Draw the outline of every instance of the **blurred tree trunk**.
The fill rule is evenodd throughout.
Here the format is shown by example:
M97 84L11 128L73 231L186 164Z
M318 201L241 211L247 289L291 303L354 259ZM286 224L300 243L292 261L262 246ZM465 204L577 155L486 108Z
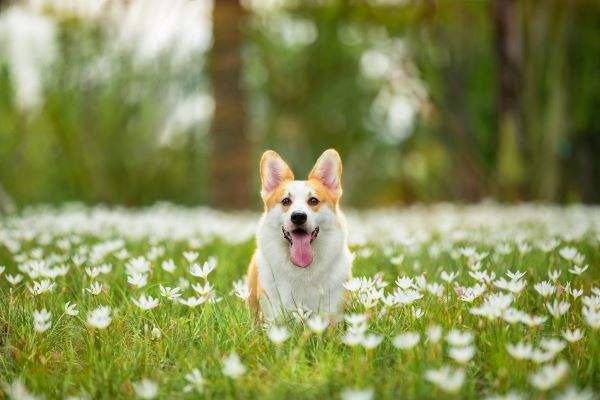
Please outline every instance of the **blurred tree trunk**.
M2 184L0 184L0 214L3 213L13 213L16 209L15 205L12 199L8 193L4 188Z
M212 65L213 89L215 101L215 112L212 130L212 157L211 161L212 204L217 207L230 209L247 207L249 203L249 189L251 156L250 145L247 135L246 118L243 94L241 88L241 72L242 64L241 53L242 37L240 29L243 13L239 0L219 0L214 2L213 19L213 40Z
M553 201L557 200L558 190L560 181L559 148L560 142L566 135L569 119L566 113L566 78L565 74L566 64L566 23L568 16L568 4L559 0L546 3L551 7L550 30L546 45L550 50L547 72L546 84L549 95L544 115L545 125L540 145L541 151L540 179L537 183L538 192L535 196L544 200Z
M521 127L520 114L519 93L522 84L521 73L521 44L519 28L520 18L517 0L494 0L492 7L499 75L499 90L497 104L498 128L497 169L500 197L504 199L519 199L522 195L522 186L525 182L524 149L525 142Z

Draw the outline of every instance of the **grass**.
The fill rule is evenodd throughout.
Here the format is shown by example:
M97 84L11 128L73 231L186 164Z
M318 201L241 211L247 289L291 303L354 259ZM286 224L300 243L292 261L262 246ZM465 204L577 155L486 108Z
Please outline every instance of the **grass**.
M169 235L141 237L98 226L93 234L80 233L82 226L72 222L73 231L67 226L45 230L24 215L0 220L0 264L7 268L0 278L0 380L6 384L21 378L31 392L55 399L87 392L92 398L135 398L133 383L145 377L158 383L160 398L198 398L198 392L184 393L185 374L198 367L205 379L201 398L232 398L295 399L338 398L346 388L373 388L375 398L478 398L515 391L533 398L551 398L571 385L600 392L600 332L587 325L581 314L582 298L591 294L591 288L600 286L600 256L598 235L593 230L598 217L589 211L589 227L573 236L572 230L554 226L550 231L544 223L517 222L509 229L494 232L466 227L462 238L434 232L418 240L372 241L352 246L359 256L354 263L354 276L372 276L381 271L389 284L385 293L392 292L396 276L424 276L428 282L439 282L445 287L442 298L428 293L411 305L391 308L382 316L382 303L368 310L355 298L349 299L345 312L364 313L370 318L368 331L384 335L384 341L374 349L347 346L341 339L348 329L344 322L330 327L320 336L292 320L285 322L292 335L284 344L274 345L240 299L231 294L232 282L242 277L255 245L251 239L233 242L209 234L196 243ZM469 308L480 305L486 293L471 304L460 300L451 284L440 281L440 270L460 272L456 283L470 287L476 282L469 274L468 261L459 251L471 245L478 253L488 253L480 267L501 277L508 269L526 271L527 287L517 296L512 306L534 315L548 316L546 323L534 328L521 323L509 324L501 319L490 320L470 314ZM190 308L161 298L159 307L144 312L130 301L143 292L159 298L159 285L176 286L181 276L193 283L202 279L190 276L183 253L193 246L201 261L214 255L219 263L208 279L223 300ZM531 361L513 359L506 350L507 343L530 342L536 345L544 338L558 338L565 329L581 328L585 337L556 354L551 364L564 359L570 366L566 377L546 393L533 387L528 377L541 367ZM67 263L71 270L63 277L56 277L54 291L33 296L27 288L31 278L11 287L4 276L16 273L18 266L35 257L50 262ZM452 329L474 332L477 353L464 367L448 357L448 342L428 343L424 338L429 325L440 325L445 333ZM558 318L550 317L543 298L533 288L534 283L547 279L549 270L561 270L557 294L550 297L571 302L570 311ZM424 379L425 371L446 365L466 370L466 380L457 393L447 393ZM157 247L165 250L153 260L147 286L139 290L127 284L125 262L135 256L151 257ZM111 324L104 330L90 328L85 321L89 311L101 305L109 305L113 311ZM567 272L573 264L559 255L560 248L575 247L584 257L589 269L579 276ZM235 350L248 371L235 380L222 373L222 359ZM122 238L128 257L113 251L92 262L95 244ZM396 349L391 341L399 332L415 331L423 335L420 343L411 350ZM52 327L41 334L33 331L32 311L44 308L52 313ZM112 272L91 279L82 268L106 262L113 264ZM575 300L561 289L568 282L585 293ZM540 240L557 239L560 245L548 252L539 249ZM65 315L62 308L67 301L78 304L79 316ZM106 287L97 297L84 290L95 280ZM173 259L178 267L172 274L159 267L165 259ZM79 268L71 260L74 253L85 254L87 261ZM414 307L425 312L421 318L414 317ZM159 339L151 333L154 327L161 331ZM390 261L399 255L405 257L401 263ZM498 246L500 242L508 244L508 252ZM487 292L503 292L491 285ZM53 221L68 219L61 213ZM185 296L192 296L192 289L185 289ZM521 238L513 232L523 229ZM527 242L529 249L518 248Z

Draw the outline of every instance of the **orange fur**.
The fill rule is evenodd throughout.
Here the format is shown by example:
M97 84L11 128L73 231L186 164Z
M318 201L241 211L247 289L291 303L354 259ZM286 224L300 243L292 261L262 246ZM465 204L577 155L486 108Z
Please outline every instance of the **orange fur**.
M264 201L265 209L269 210L281 202L284 198L286 191L286 184L291 180L285 180L274 190L272 191Z
M336 210L339 200L339 196L330 190L317 179L315 178L309 178L308 182L309 186L313 189L315 197L319 200L319 204L310 207L317 212L323 204L328 204L332 210Z
M252 258L248 268L248 272L247 281L250 293L248 300L248 304L253 311L258 312L259 307L260 287L258 277L258 267L256 261L256 254Z

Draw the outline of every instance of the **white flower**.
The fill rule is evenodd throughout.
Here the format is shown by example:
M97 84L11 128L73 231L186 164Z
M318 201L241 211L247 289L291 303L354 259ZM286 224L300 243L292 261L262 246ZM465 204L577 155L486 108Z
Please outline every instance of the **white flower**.
M392 343L396 348L406 350L411 349L419 343L420 337L419 333L415 332L407 332L402 334L397 335L392 341Z
M581 289L571 288L569 285L566 289L567 293L569 293L575 300L583 294L583 289L579 288Z
M347 345L351 347L358 346L356 345L361 344L364 337L364 333L360 332L361 333L357 332L348 331L341 339L342 342Z
M99 276L101 272L100 268L94 267L95 268L86 267L85 270L86 274L91 278L94 279L98 276Z
M596 329L600 329L600 309L596 308L596 309L593 308L588 306L584 306L582 309L582 314L587 323L591 328Z
M209 257L209 259L200 266L199 264L195 263L190 266L189 271L193 276L198 277L205 279L207 278L209 274L213 271L216 266L217 261L215 257Z
M476 350L474 346L470 345L471 346L459 347L453 347L449 348L448 353L449 357L460 363L464 364L468 362L472 359L475 354Z
M233 352L223 359L223 366L222 371L224 375L234 379L246 373L246 367L242 363L237 353Z
M573 265L573 266L570 270L569 268L569 272L575 275L580 275L588 269L589 265L584 265L586 266L581 267L577 265Z
M383 336L382 335L374 334L370 333L372 334L367 334L362 337L361 344L365 349L373 349L377 347L382 341L383 340Z
M4 390L6 396L11 399L18 400L43 400L45 397L35 395L29 391L20 378L16 378L11 384L6 383L2 383L2 387Z
M4 272L6 268L4 267L6 266L0 265L0 275Z
M153 399L158 395L158 384L151 380L144 377L141 381L132 383L136 396L140 398L148 400Z
M538 326L544 323L547 319L547 317L543 316L527 315L529 314L523 313L521 320L521 322L530 327L533 327Z
M144 274L148 274L151 270L151 263L142 256L135 258L128 261L125 266L127 274L129 275Z
M443 269L440 275L440 278L444 281L448 283L450 283L454 281L459 275L459 272L456 271L449 273L444 270Z
M361 290L362 288L362 281L361 279L357 277L353 277L348 281L344 282L343 287L347 290L351 292L355 292Z
M549 364L542 367L536 372L530 375L530 383L535 387L540 390L544 391L549 389L555 386L564 378L568 371L569 367L566 361L561 361L554 365Z
M502 315L503 320L509 323L510 324L514 324L518 322L522 322L527 315L527 314L522 311L519 310L511 307L505 310Z
M366 322L367 318L365 314L350 314L344 316L345 320L351 325L358 325Z
M23 277L22 275L17 273L18 274L10 275L12 274L8 274L5 276L7 281L12 285L14 286L18 284L22 281Z
M282 326L281 327L273 325L268 328L267 333L268 336L271 341L275 344L280 344L284 342L289 338L290 334L287 328Z
M318 334L322 333L329 325L329 321L325 319L318 315L313 316L307 320L307 324L311 331Z
M559 270L551 270L549 271L548 272L548 276L551 281L556 282L560 276L561 275L561 271Z
M341 395L341 400L369 400L373 399L374 392L373 389L368 388L366 389L345 389L341 392L340 397Z
M185 374L185 379L189 384L184 387L183 391L187 393L194 390L198 393L202 393L204 385L204 380L203 376L197 368L193 368L190 373Z
M594 400L594 394L591 390L587 389L579 390L575 387L571 386L553 398L556 400Z
M417 290L411 289L403 290L399 288L394 291L394 300L396 304L407 305L411 304L417 300L421 299L424 296Z
M71 259L71 260L75 266L80 267L87 259L84 255L80 254L75 254Z
M555 318L558 318L563 315L567 313L570 307L570 303L565 301L561 301L559 302L556 298L553 303L545 303L546 307L551 315Z
M571 343L577 342L578 341L583 338L584 334L579 328L572 330L566 329L568 330L563 331L562 335L564 339Z
M162 334L162 333L158 327L154 326L151 332L152 338L157 340L161 338Z
M413 316L417 319L421 318L425 313L424 313L423 309L414 307L412 307L412 312Z
M556 289L554 285L547 281L543 281L534 285L534 287L537 292L544 297L547 297L553 294L554 294Z
M50 292L54 289L55 285L55 283L48 279L44 279L40 281L34 281L33 283L33 287L28 287L29 291L34 295L37 295L45 293Z
M197 259L199 255L197 252L193 251L187 251L183 252L183 254L184 258L191 264L192 263Z
M100 265L96 268L103 274L109 274L112 270L112 264L108 263L104 263Z
M132 285L138 288L143 288L147 283L147 275L144 273L136 272L132 272L128 275L127 280L127 282Z
M206 298L204 297L197 297L191 296L193 297L184 298L180 298L179 300L180 304L186 305L187 306L191 308L193 308L206 302Z
M524 276L526 273L526 271L519 271L519 270L512 272L511 270L507 270L506 275L512 280L519 280L524 277Z
M51 313L44 309L38 311L36 310L33 311L33 325L36 332L42 333L48 330L52 326L51 319Z
M239 280L233 282L233 288L232 293L236 295L236 296L244 301L248 300L248 299L250 295L250 290L248 286L248 285L244 279L237 279Z
M132 302L138 307L143 310L149 310L154 308L158 306L159 302L159 300L154 298L153 297L142 294L143 295L140 295L139 299L132 298Z
M534 349L531 356L530 360L538 364L543 364L551 361L555 358L556 354L549 351L545 351L542 349Z
M540 347L545 350L552 353L556 354L563 350L566 346L566 343L559 339L553 338L545 338L540 341Z
M504 278L500 278L493 282L495 286L501 289L507 290L511 292L516 294L521 292L526 286L526 281L512 279L512 280L508 281Z
M579 254L578 250L572 247L564 247L559 250L559 255L563 258L568 261L573 261Z
M446 336L446 340L450 345L458 347L464 347L469 345L472 343L474 336L471 332L467 331L451 330Z
M76 304L71 304L69 301L65 303L64 308L64 312L68 315L73 316L77 316L79 312L76 308Z
M489 284L490 283L496 278L496 276L495 272L489 272L485 270L481 270L483 271L469 271L469 275L476 280L480 282Z
M214 288L209 281L205 281L204 285L200 284L201 283L193 284L192 285L192 289L198 293L200 295L205 297L209 297L212 295Z
M475 299L479 297L485 292L487 288L485 284L476 284L472 287L466 287L466 288L459 286L455 286L455 291L459 297L462 301L470 303L474 301Z
M438 343L442 336L442 328L438 325L432 325L427 328L427 340L431 343Z
M527 359L531 359L533 351L533 347L531 344L520 342L516 344L507 343L506 348L509 354L514 358L520 360Z
M390 263L397 266L401 265L404 260L404 255L401 255L397 256L390 258Z
M161 296L166 298L172 301L174 301L180 298L181 296L181 288L177 287L172 288L170 287L165 287L161 285L159 285L160 291Z
M456 392L461 388L465 378L465 373L463 369L451 370L449 366L445 366L437 370L433 369L427 370L425 373L425 379L433 383L438 387L444 391L452 393Z
M88 292L93 295L97 295L101 293L103 288L103 286L100 282L96 281L91 284L90 287L85 289Z
M88 315L87 323L92 327L99 329L104 329L109 326L112 320L110 316L110 308L107 306L101 306L91 311Z
M173 260L171 259L167 259L169 260L164 260L161 264L162 269L167 272L171 273L175 271L176 267L176 266Z
M426 288L429 293L435 295L436 297L440 297L443 295L444 291L444 287L438 283L434 282L435 283L427 284Z
M413 278L409 278L409 277L404 276L402 277L398 277L395 282L397 286L401 289L405 290L411 288L415 287L414 286Z

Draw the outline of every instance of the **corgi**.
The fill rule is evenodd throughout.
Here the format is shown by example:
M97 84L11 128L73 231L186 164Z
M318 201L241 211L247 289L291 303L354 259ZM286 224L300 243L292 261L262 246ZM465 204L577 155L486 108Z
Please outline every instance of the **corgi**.
M260 164L261 190L260 194L264 204L264 212L259 222L256 237L257 248L248 268L249 305L268 319L279 319L287 311L305 310L334 317L340 313L344 295L343 283L351 277L352 257L348 245L346 221L339 204L342 193L341 179L342 171L341 158L336 150L328 149L320 156L306 180L295 180L293 172L283 159L274 151L270 150L263 153Z

